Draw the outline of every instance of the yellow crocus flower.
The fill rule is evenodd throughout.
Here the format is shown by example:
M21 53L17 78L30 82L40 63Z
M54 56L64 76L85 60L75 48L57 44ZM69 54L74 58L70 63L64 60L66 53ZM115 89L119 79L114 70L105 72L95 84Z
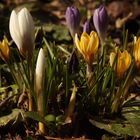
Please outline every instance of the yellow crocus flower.
M4 61L5 59L8 60L9 58L9 47L8 40L5 35L4 38L2 42L0 42L0 56Z
M96 32L92 31L89 36L86 32L83 32L80 39L80 41L77 34L75 36L75 43L78 49L83 56L85 60L88 64L92 64L94 56L96 53L98 49L99 43L99 39Z
M127 71L130 66L131 62L131 57L127 50L125 50L122 52L117 48L116 47L116 51L111 53L110 56L110 64L112 67L115 58L116 56L117 55L118 55L116 60L115 67L116 73L118 78L122 78L123 74Z
M136 65L139 70L140 68L140 36L137 40L135 37L134 44L134 48L133 53L135 60Z

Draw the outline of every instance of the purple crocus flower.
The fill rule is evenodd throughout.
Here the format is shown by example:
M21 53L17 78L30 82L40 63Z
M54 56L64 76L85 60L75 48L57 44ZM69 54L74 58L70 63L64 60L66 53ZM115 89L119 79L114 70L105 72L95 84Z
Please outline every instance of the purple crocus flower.
M84 25L83 28L83 32L86 32L87 34L91 34L90 33L93 29L93 22L89 20L87 20Z
M101 6L94 11L93 19L94 25L96 29L97 33L98 31L98 36L99 34L101 41L104 37L105 33L107 29L108 21L108 15L106 9L102 4Z
M66 22L72 36L74 37L75 33L77 33L80 23L80 14L79 10L75 7L67 7L66 13L65 14Z
M74 49L71 55L69 62L69 74L75 74L78 70L79 63L76 53L75 49Z

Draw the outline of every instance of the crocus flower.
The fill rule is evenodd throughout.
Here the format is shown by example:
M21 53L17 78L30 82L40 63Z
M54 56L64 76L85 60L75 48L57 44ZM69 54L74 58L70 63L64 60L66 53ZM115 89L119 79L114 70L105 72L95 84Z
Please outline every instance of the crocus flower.
M73 51L70 58L69 65L69 74L75 74L77 72L79 63L76 53L76 52L74 49Z
M139 70L140 68L140 36L138 39L136 38L135 37L134 48L133 52L134 56L136 65Z
M0 42L0 57L4 60L8 60L9 58L9 46L8 41L5 35L4 38L2 42Z
M107 29L108 21L108 15L106 10L104 6L102 5L94 11L93 19L94 25L96 29L96 31L97 31L100 38L102 41L104 38L104 36Z
M117 57L115 64L115 66L116 74L118 78L122 78L122 77L126 71L127 71L130 66L131 62L131 57L127 50L125 50L122 52L117 48L116 47L116 51L111 53L110 56L110 65L112 66L116 57Z
M94 56L96 53L98 49L99 44L99 40L98 36L96 32L92 31L89 36L86 32L83 32L80 39L80 41L77 34L75 36L75 43L78 49L83 56L85 60L88 64L92 64Z
M37 104L38 112L41 116L45 117L43 116L44 114L44 105L43 107L44 103L44 98L43 100L44 95L43 94L44 82L45 78L44 80L45 76L44 78L45 74L45 69L46 65L44 64L46 64L45 55L43 49L41 48L39 52L36 65L35 74L35 89L37 96ZM41 133L45 133L45 127L43 123L41 122L39 122L39 130Z
M65 15L67 25L69 29L72 36L76 35L74 34L78 32L78 30L80 23L80 14L79 10L75 7L67 7Z
M18 48L20 52L24 57L28 55L31 59L33 53L34 45L34 35L35 37L34 32L35 32L34 29L34 25L32 17L28 10L26 8L22 8L24 9L21 9L21 11L17 13L13 10L11 14L10 19L9 27L11 36Z
M37 92L39 93L42 88L43 84L42 86L43 82L45 69L45 55L43 49L41 48L39 52L36 65L35 74L35 87Z
M86 21L83 27L83 32L86 32L87 34L91 34L90 33L93 29L93 23L90 21Z

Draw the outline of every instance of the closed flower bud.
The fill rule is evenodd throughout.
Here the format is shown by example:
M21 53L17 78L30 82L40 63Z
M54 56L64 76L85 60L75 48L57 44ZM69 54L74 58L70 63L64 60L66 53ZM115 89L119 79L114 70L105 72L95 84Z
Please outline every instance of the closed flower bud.
M31 59L32 57L34 46L34 40L35 36L34 25L32 17L28 10L25 8L24 8L19 12L17 13L13 10L11 14L10 19L9 27L11 36L18 48L21 54L25 57L28 55L28 57L29 55Z
M77 34L75 36L75 42L76 46L80 52L83 56L85 60L89 65L92 64L94 57L98 49L99 44L99 40L98 36L96 32L92 31L89 36L86 32L83 32L80 39L80 41Z
M115 65L114 69L115 67L116 74L118 78L122 78L124 74L128 69L130 67L131 61L131 57L129 53L128 54L127 50L125 50L122 52L117 48L116 47L116 52L112 52L110 55L110 65L112 66L114 62L115 58L116 57L117 57L116 61L114 67Z
M46 64L45 66L46 63L45 56L43 49L41 48L39 52L36 65L35 74L35 89L37 93L40 93L42 89L43 86L44 76Z
M136 65L139 70L140 68L140 36L137 40L135 37L134 48L133 54L134 56Z
M99 36L101 40L104 39L104 36L107 29L108 21L108 15L106 10L104 6L103 5L101 6L94 11L93 19L94 25L96 29L96 31L97 31Z
M44 117L45 112L44 111L44 89L45 73L46 61L44 52L42 48L41 48L38 54L37 63L36 62L35 77L35 90L37 98L37 110L40 116ZM39 122L39 130L41 133L45 133L45 127L43 123L41 122Z
M5 35L4 38L2 42L0 42L0 57L4 60L8 60L9 58L9 46L8 41Z
M69 63L69 74L75 74L78 70L78 66L79 64L77 56L75 50L74 50L71 55Z
M80 14L79 10L75 7L68 7L65 14L66 22L72 36L76 35L74 34L78 32L78 30L80 23Z
M87 34L91 34L90 33L93 29L93 23L90 21L86 21L83 27L83 32L86 32Z

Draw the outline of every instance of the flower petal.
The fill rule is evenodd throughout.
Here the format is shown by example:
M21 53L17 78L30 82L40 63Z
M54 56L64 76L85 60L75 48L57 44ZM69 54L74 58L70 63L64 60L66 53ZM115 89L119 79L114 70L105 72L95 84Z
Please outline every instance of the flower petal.
M85 32L83 32L81 36L80 43L81 49L84 54L86 54L88 51L88 46L90 39L89 35Z
M90 39L88 47L88 51L89 53L94 55L94 53L95 55L98 49L99 43L99 39L96 32L92 31L90 34Z
M20 31L20 33L23 40L24 38L24 43L27 43L23 45L27 45L22 47L25 47L24 51L25 49L25 51L30 48L33 49L34 45L34 25L33 20L31 15L26 8L23 8L18 14L19 27Z
M140 37L139 37L136 43L136 47L135 45L136 51L135 49L136 57L137 59L135 60L140 61Z
M10 19L9 27L10 33L12 38L16 44L19 50L21 49L22 45L22 40L19 29L19 24L17 15L15 11L13 10L11 14Z
M39 52L36 65L35 74L35 87L38 94L38 91L42 89L42 86L44 78L45 67L46 65L45 64L46 60L45 59L45 55L43 49L41 48Z
M110 55L110 65L112 66L113 65L116 54L117 53L112 52Z
M2 48L1 49L3 54L6 59L9 59L9 47L7 38L4 36L4 38L2 42Z
M77 48L80 52L80 53L84 54L83 53L81 49L80 43L77 33L75 35L75 43Z
M126 70L130 67L131 61L131 57L129 53L125 50L124 53L125 66Z

